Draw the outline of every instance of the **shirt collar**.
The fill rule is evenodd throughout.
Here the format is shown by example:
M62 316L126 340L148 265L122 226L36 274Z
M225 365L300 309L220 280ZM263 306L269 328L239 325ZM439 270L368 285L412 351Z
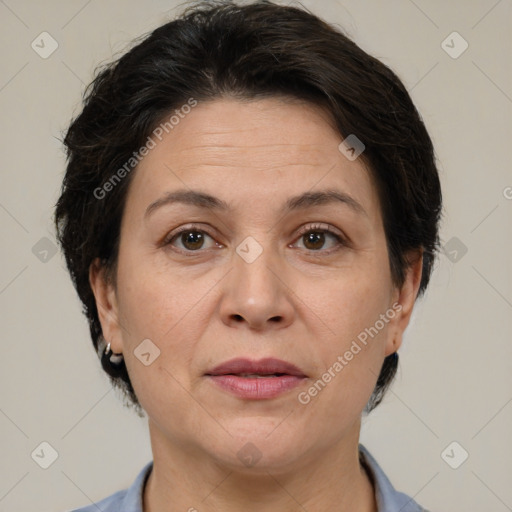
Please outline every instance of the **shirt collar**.
M373 482L378 512L428 512L417 503L409 496L403 493L396 491L386 475L375 459L363 445L359 444L360 461L364 466Z
M411 498L405 494L396 491L386 475L375 459L363 445L359 444L360 461L364 466L373 482L378 512L428 512L422 508ZM124 512L143 512L143 493L144 487L153 467L153 461L149 461L140 472L133 483L128 489L125 495L120 509Z
M144 487L153 467L153 461L149 461L140 472L133 483L128 489L125 495L120 508L123 512L143 512L143 493Z

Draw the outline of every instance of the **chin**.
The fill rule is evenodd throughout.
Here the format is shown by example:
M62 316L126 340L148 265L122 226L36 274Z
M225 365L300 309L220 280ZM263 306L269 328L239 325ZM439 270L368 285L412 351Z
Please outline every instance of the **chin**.
M248 418L237 418L231 423L224 421L223 425L229 433L222 437L225 443L222 447L218 445L210 451L218 463L229 468L230 470L250 474L263 474L274 471L284 470L292 465L296 461L298 456L297 447L299 446L304 450L308 449L305 443L305 436L300 436L296 429L293 429L291 424L285 425L287 419L279 418L252 417Z

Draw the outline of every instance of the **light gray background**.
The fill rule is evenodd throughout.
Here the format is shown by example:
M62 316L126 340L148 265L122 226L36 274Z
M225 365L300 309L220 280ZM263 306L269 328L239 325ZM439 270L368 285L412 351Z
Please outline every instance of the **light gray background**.
M361 439L379 461L395 486L433 511L512 511L512 427L512 288L511 284L512 178L509 153L512 140L511 0L443 0L334 1L303 2L310 10L343 27L359 45L393 68L406 84L432 135L438 156L445 201L445 214L441 235L451 254L441 256L426 298L418 303L402 349L399 376L384 402L364 421ZM82 92L96 64L123 50L132 39L173 17L177 3L169 0L49 1L0 0L1 65L0 106L2 112L0 218L2 241L0 280L0 308L2 316L2 355L0 359L0 512L62 511L95 501L131 484L143 465L151 459L146 421L127 409L111 389L92 348L81 307L59 254L44 253L42 237L55 241L51 218L66 163L59 139L71 116L79 111ZM43 30L49 32L60 46L48 59L42 59L30 46ZM58 459L47 469L42 469L30 455L45 440L58 452ZM440 454L455 440L470 456L458 469L452 469ZM467 50L455 60L440 45L455 30L470 44ZM444 458L457 463L462 453L458 446ZM467 254L453 252L456 243L467 248ZM456 51L460 42L447 40Z

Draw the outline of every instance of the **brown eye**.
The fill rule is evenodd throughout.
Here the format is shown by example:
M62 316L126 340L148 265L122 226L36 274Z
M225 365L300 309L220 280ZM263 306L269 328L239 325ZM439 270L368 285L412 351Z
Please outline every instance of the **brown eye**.
M196 250L201 248L204 243L204 236L202 232L196 231L187 231L180 234L180 239L184 247L189 250Z
M301 239L305 250L312 252L326 253L326 254L334 251L347 244L343 236L336 232L327 225L307 225L299 232L299 242ZM325 248L325 245L328 244L330 238L332 241L330 247Z
M202 230L194 229L190 228L185 228L176 233L170 235L163 245L171 245L184 252L197 252L201 249L208 249L205 246L207 239L211 239L214 242L211 246L217 245L209 234Z
M304 244L308 250L316 250L321 249L325 242L325 233L321 232L311 232L303 236Z

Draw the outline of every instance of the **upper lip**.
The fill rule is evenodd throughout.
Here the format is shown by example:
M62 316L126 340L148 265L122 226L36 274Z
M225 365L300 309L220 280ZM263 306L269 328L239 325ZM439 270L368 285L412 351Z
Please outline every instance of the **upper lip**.
M258 360L252 360L244 358L235 358L228 361L224 362L210 370L205 375L214 375L241 374L246 374L269 375L278 373L291 375L295 376L306 377L303 371L291 363L274 358L266 358Z

